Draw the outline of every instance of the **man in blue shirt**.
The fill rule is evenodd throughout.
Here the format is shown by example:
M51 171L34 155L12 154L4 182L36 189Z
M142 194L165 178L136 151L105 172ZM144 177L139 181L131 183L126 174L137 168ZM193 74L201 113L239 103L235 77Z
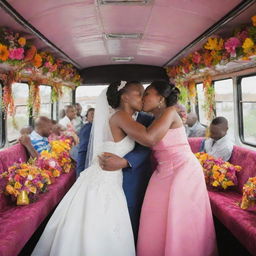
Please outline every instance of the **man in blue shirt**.
M49 118L42 116L38 117L35 121L35 128L33 132L29 135L22 135L19 140L19 142L25 146L29 153L32 158L37 158L40 153L45 150L49 150L50 149L50 145L48 139L49 135L51 134L52 128L52 122Z

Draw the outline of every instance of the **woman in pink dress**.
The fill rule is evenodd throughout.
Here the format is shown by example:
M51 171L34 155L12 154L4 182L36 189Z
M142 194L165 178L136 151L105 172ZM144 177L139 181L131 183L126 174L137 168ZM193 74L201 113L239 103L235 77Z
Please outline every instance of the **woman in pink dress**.
M217 251L214 226L211 209L202 169L198 161L193 154L188 143L184 127L174 108L169 108L177 103L178 90L174 86L162 81L155 81L147 89L144 95L143 102L143 110L146 112L152 112L158 122L167 114L171 117L164 120L165 122L169 122L169 129L165 131L163 138L152 147L154 156L157 162L157 166L152 176L147 189L142 208L137 249L137 256L210 256L217 255Z

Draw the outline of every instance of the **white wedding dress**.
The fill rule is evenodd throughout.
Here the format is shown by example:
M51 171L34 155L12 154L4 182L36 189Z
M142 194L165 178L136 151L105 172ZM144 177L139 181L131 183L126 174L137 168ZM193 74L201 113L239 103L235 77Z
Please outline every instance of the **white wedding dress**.
M135 256L135 251L133 234L128 211L127 204L122 186L123 178L121 170L111 172L103 171L100 167L96 158L93 163L89 168L82 172L80 176L72 187L59 204L47 225L41 237L32 254L34 256L126 256ZM122 157L134 148L134 141L127 136L119 142L105 142L102 147L102 152L110 152Z

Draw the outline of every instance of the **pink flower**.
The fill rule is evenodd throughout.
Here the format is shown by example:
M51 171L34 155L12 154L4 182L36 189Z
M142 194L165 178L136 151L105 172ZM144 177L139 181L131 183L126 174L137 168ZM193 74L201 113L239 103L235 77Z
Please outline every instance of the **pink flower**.
M194 63L199 64L201 60L201 55L197 52L196 51L193 55L192 59Z
M237 38L236 37L232 37L228 39L225 43L225 49L228 50L226 51L230 53L231 57L235 57L236 55L236 48L241 45L241 41Z
M9 52L9 58L13 60L22 60L24 57L24 49L22 48L13 48L15 49L10 49Z

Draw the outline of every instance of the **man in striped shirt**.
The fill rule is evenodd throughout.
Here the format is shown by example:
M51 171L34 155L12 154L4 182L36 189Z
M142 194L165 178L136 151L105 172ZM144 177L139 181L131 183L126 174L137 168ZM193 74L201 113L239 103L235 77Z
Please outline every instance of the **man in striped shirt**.
M52 122L49 118L42 116L38 117L35 121L35 128L33 132L29 135L24 135L19 139L20 143L24 145L28 151L32 158L36 158L42 151L50 149L50 145L48 139L49 135L51 134L52 128Z

